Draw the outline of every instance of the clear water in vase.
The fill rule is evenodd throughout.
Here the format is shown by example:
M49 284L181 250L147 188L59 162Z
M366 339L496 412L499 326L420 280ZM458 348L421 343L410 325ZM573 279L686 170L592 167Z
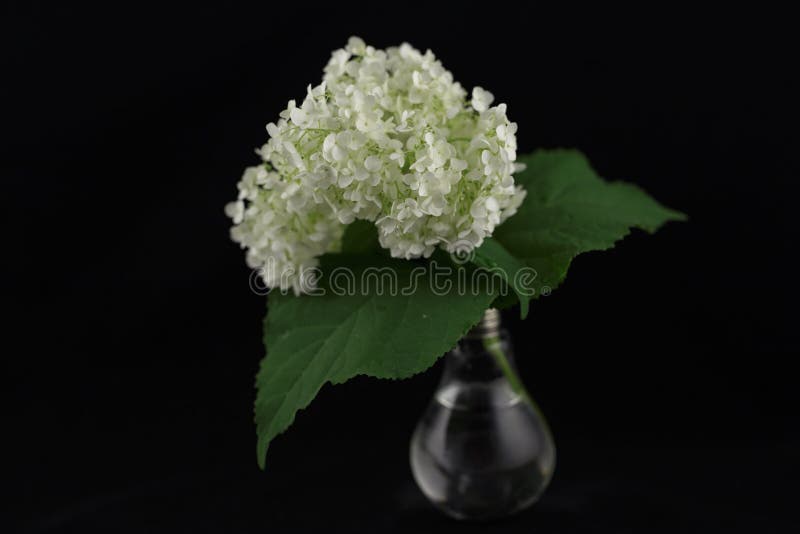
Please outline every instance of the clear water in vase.
M487 519L507 516L530 506L539 498L549 482L555 466L555 447L546 422L537 408L513 373L503 372L504 368L514 371L511 348L506 335L499 327L499 313L495 310L488 310L482 322L466 336L446 357L443 377L412 438L410 453L412 472L420 488L433 504L449 515L461 519Z

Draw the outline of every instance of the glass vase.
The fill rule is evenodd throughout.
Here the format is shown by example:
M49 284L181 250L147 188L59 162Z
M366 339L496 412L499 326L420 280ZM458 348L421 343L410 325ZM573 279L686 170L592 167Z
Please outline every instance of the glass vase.
M416 427L410 445L410 463L415 480L422 491L435 506L447 514L458 519L481 520L503 517L521 511L536 502L548 485L555 467L555 446L547 423L521 383L514 367L511 344L506 333L500 326L500 313L490 308L479 323L445 357L443 376L427 409Z

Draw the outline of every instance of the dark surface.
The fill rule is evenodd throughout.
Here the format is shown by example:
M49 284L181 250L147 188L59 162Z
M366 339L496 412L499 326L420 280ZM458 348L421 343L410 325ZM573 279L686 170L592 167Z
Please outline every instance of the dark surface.
M2 163L4 244L2 290L10 321L4 322L3 375L7 380L3 430L2 532L472 532L797 532L799 524L792 511L799 478L796 374L788 369L798 350L795 272L798 125L795 45L788 17L771 11L659 12L550 13L541 6L480 14L463 5L439 17L431 5L407 18L378 3L366 10L333 6L321 11L298 5L282 13L266 1L254 8L71 7L11 1L0 15L3 119ZM536 303L526 324L507 313L523 377L551 423L559 449L558 470L551 487L537 507L504 523L464 526L441 517L426 504L412 482L407 461L408 438L436 383L438 369L400 383L363 380L328 388L271 447L266 474L256 470L251 412L253 376L263 352L259 338L265 299L250 292L242 253L227 238L229 224L222 211L243 168L257 160L251 149L266 140L265 124L318 78L331 50L353 33L382 48L406 40L420 48L431 47L466 88L480 84L508 103L523 153L536 147L579 146L603 176L636 181L666 204L691 214L690 223L671 225L652 237L636 233L613 251L578 258L564 287Z

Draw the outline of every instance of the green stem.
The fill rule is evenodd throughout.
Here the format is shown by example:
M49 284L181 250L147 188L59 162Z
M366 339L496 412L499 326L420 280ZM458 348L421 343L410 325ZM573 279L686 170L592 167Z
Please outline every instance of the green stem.
M516 373L502 349L502 345L498 336L491 336L483 339L483 343L484 347L493 358L498 366L501 370L508 381L513 391L519 395L529 404L533 404L532 400L529 395L517 373Z

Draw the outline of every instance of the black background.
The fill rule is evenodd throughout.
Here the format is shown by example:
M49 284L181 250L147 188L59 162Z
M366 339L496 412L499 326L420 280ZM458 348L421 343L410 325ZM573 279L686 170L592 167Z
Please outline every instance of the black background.
M546 5L421 5L400 3L295 5L145 7L142 3L84 7L12 1L2 7L2 180L11 190L3 196L4 371L8 400L3 401L3 523L19 532L421 532L461 531L558 532L791 532L799 526L791 512L799 480L796 378L790 366L800 345L795 327L796 284L792 253L797 241L797 59L790 16L762 8L736 11L652 6L640 10L552 12ZM404 382L360 380L324 390L287 433L272 444L265 474L256 469L251 408L265 300L250 291L242 252L229 240L223 205L235 196L235 183L267 136L263 126L317 80L330 52L355 33L379 48L407 41L422 49L431 48L464 86L483 85L509 106L522 153L538 147L579 147L604 177L635 181L667 205L689 213L690 223L669 225L653 237L636 232L612 251L579 257L563 287L535 304L525 324L506 313L524 379L550 421L559 447L559 468L548 493L534 509L497 525L462 525L438 516L416 490L407 463L408 439L435 386L439 368Z

